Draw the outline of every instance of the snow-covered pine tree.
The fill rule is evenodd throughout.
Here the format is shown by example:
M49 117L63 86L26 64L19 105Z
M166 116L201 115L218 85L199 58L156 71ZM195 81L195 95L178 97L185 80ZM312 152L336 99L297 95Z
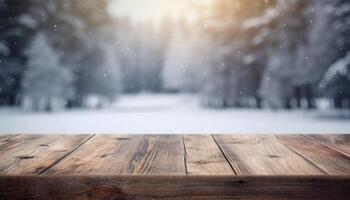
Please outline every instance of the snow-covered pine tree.
M107 10L109 0L64 0L60 1L41 2L38 6L47 4L41 9L35 9L48 17L43 25L43 29L49 33L49 39L57 51L62 54L62 65L69 67L74 74L74 93L69 101L69 106L78 107L83 106L85 99L92 95L97 95L102 99L109 99L118 95L121 87L119 77L119 66L118 62L110 62L111 58L116 59L117 54L115 50L116 44L114 35L116 27Z
M258 26L262 27L266 34L265 41L267 44L267 58L266 69L261 84L260 93L270 107L277 109L284 108L288 109L292 108L293 92L295 82L298 78L297 74L298 58L300 47L304 44L306 40L305 36L307 31L307 19L305 15L305 11L308 7L310 2L302 0L297 0L293 1L276 1L276 5L266 11L265 15L261 19L259 23L254 23Z
M94 48L97 52L93 51L89 52L85 55L89 56L84 64L86 65L81 72L79 76L80 90L78 94L83 97L82 102L84 105L84 100L91 96L97 96L99 101L99 106L103 106L106 104L112 103L119 95L122 91L122 85L121 78L120 65L119 60L117 56L117 48L111 40L113 39L112 33L107 26L105 29L96 36L98 36L95 40L89 42L94 42Z
M72 86L73 78L71 71L67 68L60 65L60 55L53 49L44 33L38 33L27 50L27 54L29 58L27 65L27 69L24 76L22 90L23 106L24 106L37 111L42 110L52 111L58 103L62 107L70 96L72 95L73 90Z
M323 8L324 14L328 17L322 23L324 29L326 29L328 34L323 37L328 37L322 45L322 42L316 51L317 45L314 43L312 50L316 52L322 51L322 56L318 56L314 61L315 63L320 65L321 72L327 71L325 73L321 74L315 70L314 73L319 75L318 77L320 81L320 88L323 96L333 100L333 106L336 108L343 108L345 107L350 108L350 91L349 87L350 83L350 42L349 38L350 32L349 25L350 27L350 2L345 0L338 0L334 1L326 1ZM317 38L321 37L319 34Z
M350 88L348 87L350 84L350 51L345 57L338 60L332 65L330 66L328 70L325 74L322 81L320 83L320 87L323 89L328 91L329 95L337 97L337 100L335 106L340 109L342 105L342 101L348 101L350 96Z
M247 23L256 21L255 19L263 17L267 9L272 5L274 5L274 1L252 1L240 0L236 1L224 0L219 0L214 2L211 11L202 23L214 43L215 51L213 55L216 61L211 67L210 74L205 82L208 86L206 88L207 98L217 106L224 107L232 107L251 106L247 102L251 99L255 99L255 106L260 107L260 99L257 90L260 80L260 74L264 66L262 62L262 47L265 41L258 41L259 31L255 29L246 27ZM265 31L267 29L258 29ZM256 37L257 39L251 39Z
M31 38L34 30L37 26L36 22L27 14L30 7L31 1L13 0L0 0L0 72L0 105L13 105L18 104L20 99L19 96L23 74L25 67L26 57L23 52Z

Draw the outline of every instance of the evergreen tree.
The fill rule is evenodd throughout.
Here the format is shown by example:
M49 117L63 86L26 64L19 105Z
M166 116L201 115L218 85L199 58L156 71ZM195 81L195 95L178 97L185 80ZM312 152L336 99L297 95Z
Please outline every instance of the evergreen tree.
M268 24L263 25L269 29L271 33L267 39L270 49L268 54L269 58L267 62L267 68L265 72L261 87L261 93L268 105L274 108L284 108L288 109L292 108L292 100L294 96L293 91L296 82L299 77L297 74L298 62L298 57L300 49L306 41L307 23L307 19L305 15L305 12L309 5L309 1L297 0L295 1L279 1L274 8L270 12L272 13ZM307 59L306 55L305 57L301 59Z
M265 21L268 20L263 18L265 14L269 12L269 8L274 5L274 1L260 1L256 2L243 0L236 1L224 0L219 0L214 3L212 11L208 13L210 17L205 19L202 23L206 30L205 31L211 35L215 50L214 55L216 61L211 65L210 74L207 78L206 83L210 89L206 89L207 97L211 101L217 106L224 107L233 107L250 106L245 103L250 98L255 98L255 106L260 107L260 99L257 91L260 80L261 72L264 66L261 60L263 57L262 51L265 41L259 41L262 33L255 28L257 19ZM260 30L266 31L265 28Z
M27 13L29 9L31 1L11 0L1 0L0 3L0 71L0 105L4 104L9 105L14 105L19 103L19 96L23 74L25 67L26 57L23 52L29 42L34 29L38 26L36 23Z
M29 60L27 65L28 67L24 76L22 92L23 90L23 104L28 107L35 110L45 110L52 111L55 102L61 103L62 106L72 94L73 89L72 88L73 77L70 70L61 66L58 53L52 48L44 34L39 33L32 42L27 51L27 53Z
M327 20L323 23L328 33L328 40L320 46L318 46L318 51L316 49L316 45L315 43L312 49L317 52L322 52L326 56L318 56L318 58L314 60L314 64L318 64L323 73L326 68L326 72L321 74L315 70L313 73L318 75L317 80L320 80L320 88L323 95L333 100L333 106L336 108L350 107L350 93L349 89L350 79L350 41L349 37L350 33L349 27L350 13L350 2L341 0L335 1L326 1L324 12L328 16Z

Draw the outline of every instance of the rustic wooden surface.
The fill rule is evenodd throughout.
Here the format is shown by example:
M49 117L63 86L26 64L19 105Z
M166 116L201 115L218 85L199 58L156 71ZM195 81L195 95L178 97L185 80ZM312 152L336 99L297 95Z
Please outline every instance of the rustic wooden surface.
M35 135L21 135L14 137L5 137L0 143L0 175L4 174L9 175L31 175L40 174L47 169L54 165L73 151L75 150L86 141L90 137L87 135L49 135L45 136Z
M167 199L175 200L186 199L210 200L233 199L276 199L303 199L307 200L314 199L323 199L328 200L335 199L344 200L349 199L350 191L349 192L350 184L349 178L343 177L330 177L320 176L312 177L286 176L276 176L266 177L254 176L250 177L230 176L225 176L221 177L215 176L141 176L108 176L60 177L29 177L0 177L0 199L24 199L42 199L46 200L65 199L63 200L85 199L136 200L144 199L148 200Z
M307 161L301 156L300 156L278 141L274 136L268 135L220 135L215 137L222 149L228 160L235 170L238 175L320 175L325 174L319 168Z
M153 175L182 175L186 174L184 158L184 149L181 135L146 136L136 135L125 136L117 135L97 135L80 148L75 151L45 172L46 175Z
M218 146L212 136L208 135L183 135L186 155L185 157L187 168L187 174L192 175L234 175L235 173L228 162Z
M347 199L350 195L350 135L0 135L0 199L243 199Z

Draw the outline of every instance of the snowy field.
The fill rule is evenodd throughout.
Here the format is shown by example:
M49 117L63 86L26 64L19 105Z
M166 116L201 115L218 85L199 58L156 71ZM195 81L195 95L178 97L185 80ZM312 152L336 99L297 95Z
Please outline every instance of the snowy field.
M321 111L314 111L310 112L300 111L281 111L240 109L219 110L207 109L199 107L195 96L149 95L136 95L134 96L126 96L121 99L114 105L109 108L101 110L78 110L64 111L56 113L31 113L19 109L5 108L0 108L0 133L4 134L17 133L36 133L40 134L57 133L71 134L74 133L96 133L100 134L105 133L163 134L182 133L242 133L246 134L257 133L350 133L350 122L349 113L341 113ZM340 113L343 117L339 118Z

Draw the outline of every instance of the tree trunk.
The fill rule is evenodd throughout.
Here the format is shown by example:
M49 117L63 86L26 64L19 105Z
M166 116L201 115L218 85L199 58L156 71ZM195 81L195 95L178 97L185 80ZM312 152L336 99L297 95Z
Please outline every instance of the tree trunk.
M259 97L255 97L256 103L256 108L261 109L262 109L262 99Z
M38 99L32 99L32 110L36 112L40 111L40 108Z
M225 97L222 102L222 108L228 108L229 106L229 105L228 101Z
M291 101L288 97L286 100L285 98L284 108L288 110L292 109Z
M316 108L315 103L314 95L313 93L312 86L310 84L306 84L308 85L305 85L305 94L307 102L307 108L310 109L314 109Z
M295 88L294 86L294 93L296 101L296 106L299 110L302 106L301 101L302 99L301 90L300 86L296 86Z
M15 106L16 104L16 95L11 95L10 97L9 95L8 102L9 106Z
M333 100L334 104L334 108L339 109L343 108L342 107L342 99L338 94L336 97L335 96Z
M83 97L79 96L75 97L77 98L72 99L67 102L67 108L79 108L83 107Z
M52 112L52 106L50 101L48 101L45 107L45 111L48 112Z

